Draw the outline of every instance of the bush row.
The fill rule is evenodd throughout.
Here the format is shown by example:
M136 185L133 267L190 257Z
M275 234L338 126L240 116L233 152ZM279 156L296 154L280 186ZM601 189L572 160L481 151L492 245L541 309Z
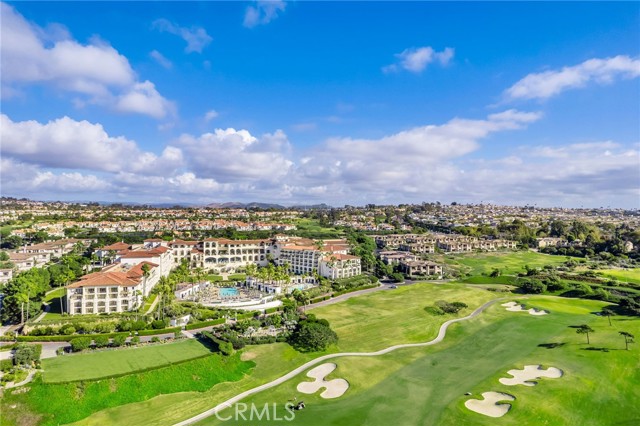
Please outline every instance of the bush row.
M344 294L351 293L357 291L373 288L375 288L379 286L379 284L369 284L371 285L360 286L362 287L353 288L336 292L333 293L332 296L333 297L339 296Z
M190 330L202 328L212 326L223 324L226 322L226 318L220 318L216 319L207 321L191 323L186 326L185 328L186 330Z

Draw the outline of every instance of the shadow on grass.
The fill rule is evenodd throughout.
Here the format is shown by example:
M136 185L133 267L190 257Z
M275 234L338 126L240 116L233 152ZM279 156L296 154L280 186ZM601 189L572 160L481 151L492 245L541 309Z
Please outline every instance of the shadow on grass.
M586 348L582 348L582 350L596 351L605 352L609 352L610 350L609 348L599 347L588 347Z
M554 349L560 347L562 347L566 345L566 343L562 342L554 342L550 343L543 343L538 345L538 347L541 347L549 349Z

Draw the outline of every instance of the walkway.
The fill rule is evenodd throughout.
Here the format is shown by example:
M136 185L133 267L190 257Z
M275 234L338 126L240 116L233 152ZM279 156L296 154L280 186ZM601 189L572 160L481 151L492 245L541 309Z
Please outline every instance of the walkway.
M207 411L178 423L173 426L184 426L195 423L213 415L222 410L229 407L245 398L249 396L274 387L283 383L305 371L309 368L315 365L330 359L349 356L356 357L361 356L365 357L380 356L402 348L424 347L437 344L443 340L446 335L446 331L451 324L467 320L475 317L491 305L507 298L499 298L485 303L469 315L465 317L449 320L442 324L437 335L433 340L423 343L405 344L395 345L375 352L361 353L356 352L331 354L325 355L310 361L282 376L270 382L241 393L235 396Z
M159 295L156 295L155 299L145 313L144 313L145 315L150 313L153 312L159 301L160 297Z
M50 310L50 304L45 302L42 303L45 305L44 311L32 322L36 323L40 322L46 315Z
M36 370L31 370L23 381L16 383L7 383L5 387L7 389L18 387L22 386L32 381L34 376L36 372Z

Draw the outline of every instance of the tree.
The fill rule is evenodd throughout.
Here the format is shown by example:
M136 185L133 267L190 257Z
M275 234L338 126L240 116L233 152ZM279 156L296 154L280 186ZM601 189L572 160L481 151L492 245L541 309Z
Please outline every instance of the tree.
M633 335L630 333L624 331L620 331L619 334L623 336L625 340L626 351L627 350L629 350L628 344L634 342L634 335Z
M534 279L527 279L521 284L521 288L525 293L538 294L542 293L546 290L546 286L538 280Z
M143 275L143 296L147 296L147 278L149 277L150 273L150 266L146 263L144 263L141 268Z
M579 325L576 331L577 334L586 334L587 340L587 344L590 344L590 338L589 333L593 333L594 331L590 326L586 324Z
M602 315L607 316L610 327L612 325L611 320L611 316L615 314L613 310L607 307L606 307L601 310Z
M291 341L296 349L302 352L322 351L326 349L329 345L337 343L338 339L337 335L329 326L319 322L301 321L291 337Z

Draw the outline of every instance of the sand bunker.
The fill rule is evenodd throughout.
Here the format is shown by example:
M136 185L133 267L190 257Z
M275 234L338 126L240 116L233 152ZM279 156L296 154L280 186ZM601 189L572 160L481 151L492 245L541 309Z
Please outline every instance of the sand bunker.
M505 403L497 403L500 401L514 401L515 397L511 395L503 393L490 391L482 393L483 400L475 399L467 400L464 405L470 410L483 415L496 418L504 416L511 408L511 404Z
M531 315L536 315L536 316L549 314L547 313L549 312L542 310L538 310L534 308L528 309L529 310L524 309L524 306L515 302L507 302L500 305L506 307L507 312L508 311L517 312L522 311L527 312Z
M343 379L334 379L327 381L323 379L337 368L336 364L332 363L325 363L310 370L307 374L308 377L316 379L312 382L301 382L297 387L297 391L307 394L313 394L322 388L326 390L320 394L321 397L326 399L337 398L343 395L349 387L349 383Z
M562 377L563 373L560 369L554 367L550 367L545 370L540 368L540 365L527 365L521 370L514 369L507 372L514 378L499 378L500 383L510 386L519 385L519 384L527 386L534 386L538 383L532 380L544 377L549 378L557 378Z

